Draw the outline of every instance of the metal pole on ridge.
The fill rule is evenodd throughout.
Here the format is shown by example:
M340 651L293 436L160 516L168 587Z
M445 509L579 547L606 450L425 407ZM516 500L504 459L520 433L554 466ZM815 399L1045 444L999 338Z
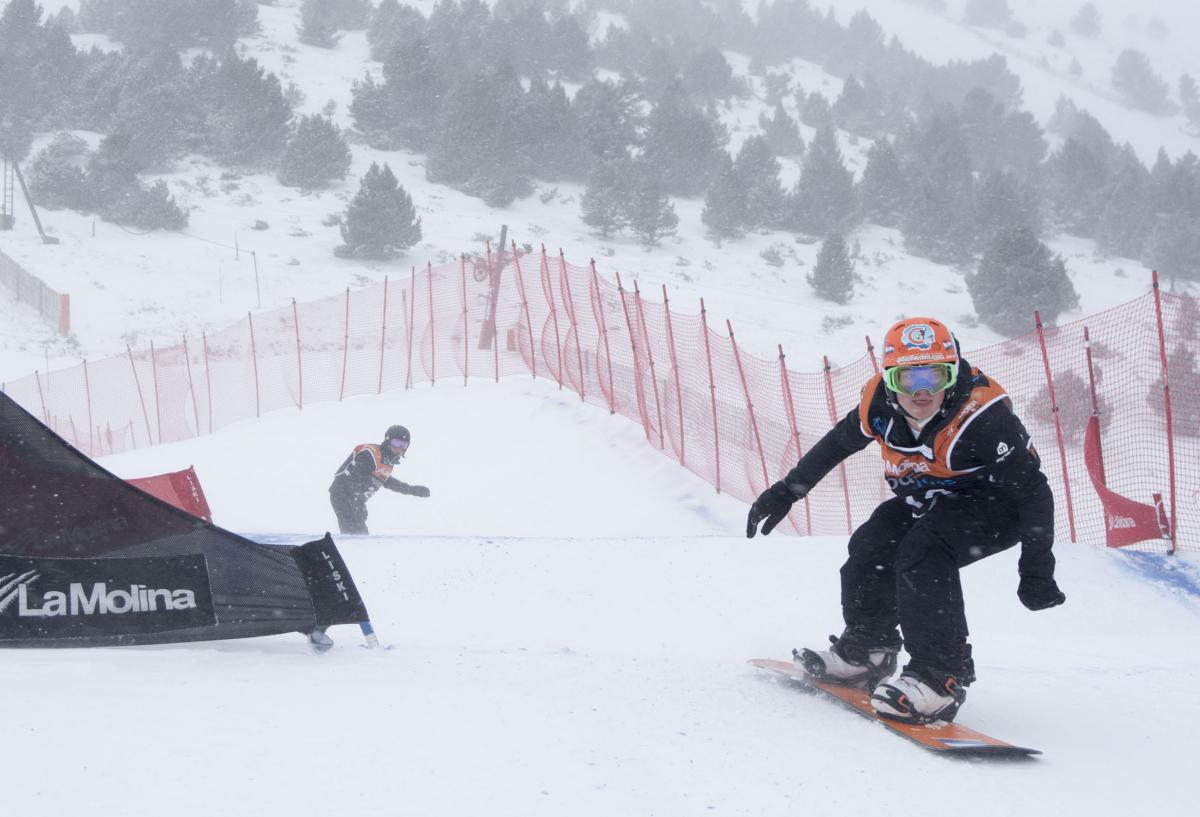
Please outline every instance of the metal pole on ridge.
M1163 386L1169 469L1169 487L1171 500L1170 525L1171 548L1169 554L1175 554L1177 547L1177 514L1176 473L1172 406L1168 374L1168 361L1165 342L1165 333L1162 315L1160 288L1156 269L1152 274L1152 283L1158 334Z
M255 339L252 319L252 315L248 312L248 323L252 354L253 369L255 384L256 410L256 418L261 416L261 408L260 383Z
M1040 311L1035 311L1035 323L1048 387L1060 457L1061 470L1065 488L1070 536L1072 543L1077 542L1077 537L1066 457L1064 437L1061 426L1061 422L1045 340L1043 325L1040 316Z

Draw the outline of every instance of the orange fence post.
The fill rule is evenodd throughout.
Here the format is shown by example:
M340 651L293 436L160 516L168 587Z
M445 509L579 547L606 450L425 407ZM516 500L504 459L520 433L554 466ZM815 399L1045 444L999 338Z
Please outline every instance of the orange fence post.
M639 329L643 338L649 364L654 395L660 450L665 449L665 445L661 406L653 352L653 345L650 341L648 332L646 327L642 301L637 280L635 278L635 301L639 324Z
M1171 545L1170 553L1175 554L1177 543L1177 517L1176 472L1172 405L1168 375L1168 365L1165 342L1165 334L1162 314L1159 282L1156 269L1152 274L1152 284L1158 333L1160 358L1162 373L1167 441L1169 476L1169 486L1171 501L1170 521Z
M718 493L721 493L720 439L718 425L716 390L712 364L711 351L704 299L700 298L703 334L706 354L712 413L712 419L714 435L716 475L715 487Z
M1039 311L1035 311L1035 322L1053 414L1058 447L1060 456L1060 462L1066 497L1070 536L1072 543L1077 541L1076 530L1067 464L1064 437L1061 426L1061 421L1048 356L1043 327Z
M644 411L644 395L641 384L640 364L638 354L638 347L629 312L624 290L619 273L617 271L616 279L630 340L633 364L633 373L635 385L635 400L637 404L639 415L647 441L652 442L648 425L648 420ZM610 365L610 384L615 395L615 386L611 377L611 363Z
M430 335L431 357L431 385L436 385L436 338L434 314L433 275L431 262L427 262L428 289L430 313Z
M193 379L190 366L190 357L185 333L182 337L182 345L184 352L185 367L187 375L189 391L193 407L193 414L195 421L196 436L200 436L200 419L198 413L198 405L195 393Z
M513 258L519 297L521 301L522 310L526 321L530 347L530 363L532 376L535 380L537 376L536 361L537 348L530 317L526 291L519 259L514 241L513 246ZM497 383L498 381L498 369L497 371Z
M793 439L795 444L797 460L803 455L801 448L799 433L796 419L793 396L791 391L789 377L785 362L785 357L781 343L779 349L779 361L784 402ZM804 496L804 501L806 517L806 529L807 535L812 536L811 508L808 496ZM799 527L795 520L791 520L794 527L799 534Z
M255 385L256 411L256 417L261 417L261 412L260 384L255 339L252 319L252 315L248 312L248 319L252 356Z
M608 337L606 316L604 310L603 299L601 295L595 263L593 258L590 262L592 277L592 287L591 298L594 304L593 313L599 315L599 328L604 345L609 381L609 392L608 396L610 409L610 414L615 414L615 396L616 386L613 376L610 349Z
M673 331L672 321L666 284L662 285L664 299L663 303L667 332L668 344L676 390L676 398L679 428L679 462L686 467L685 452L685 435L683 405L683 398L679 368Z
M298 409L303 410L303 382L302 349L298 317L298 313L295 298L292 299L294 326L296 339L297 361L298 385Z
M469 368L469 348L468 335L469 331L468 314L467 289L465 267L465 254L460 254L460 265L464 330L463 337L464 361L464 386L468 386ZM490 245L489 247L489 258L490 256Z
M127 343L127 352L135 384L143 414L149 444L153 445L153 438L148 418L148 413L145 404L138 375L130 346ZM89 447L91 444L91 418L89 409Z
M344 392L348 362L348 338L349 326L350 290L348 286L345 291L344 337L343 348L343 362L339 392L339 403L344 397Z
M730 320L727 320L727 328L729 332L731 345L743 389L747 410L749 414L752 428L759 454L764 482L764 489L770 484L764 450L753 404L750 394L746 377ZM751 484L752 493L760 493L754 490Z
M565 303L574 332L579 376L578 389L581 401L585 400L585 393L584 372L582 360L582 343L580 329L566 268L565 259L563 252L560 247L559 257L560 263L560 278L566 297Z
M837 414L836 401L832 385L831 366L827 357L823 355L823 362L826 390L827 404L832 424L837 424ZM848 490L848 479L844 461L839 466L839 470L844 497L847 531L848 536L853 532L851 509Z
M385 361L387 314L388 288L388 276L385 274L384 284L382 309L381 332L380 355L379 369L377 389L377 394L382 394L382 383Z

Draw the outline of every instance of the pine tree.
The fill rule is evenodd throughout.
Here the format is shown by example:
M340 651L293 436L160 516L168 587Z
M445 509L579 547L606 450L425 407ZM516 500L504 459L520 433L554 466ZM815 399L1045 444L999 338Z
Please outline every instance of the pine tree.
M854 220L857 203L855 198L852 173L846 168L833 128L827 127L818 130L804 160L801 174L790 200L790 224L793 228L811 235L820 235L849 227Z
M421 223L409 194L399 183L387 164L380 168L377 163L373 163L360 182L360 188L348 208L341 229L344 244L335 249L335 255L345 258L387 259L396 256L422 239Z
M969 24L982 27L1003 28L1011 18L1011 11L1006 0L967 0L964 10L964 20Z
M576 93L572 103L582 127L585 141L590 153L599 160L610 161L628 157L632 148L638 144L642 117L636 92L632 83L623 80L619 84L593 78L584 84Z
M420 12L408 5L401 5L398 0L382 0L372 16L367 32L367 37L372 59L383 62L391 58L395 48L401 47L427 35L427 20Z
M1196 80L1190 75L1185 73L1179 78L1178 91L1182 110L1192 128L1200 128L1200 91L1197 86Z
M280 163L277 179L285 186L308 188L320 187L329 182L344 179L350 167L351 155L347 142L339 127L330 120L318 115L301 117L294 132L287 145Z
M1074 234L1089 237L1095 235L1095 227L1103 207L1102 194L1108 182L1109 165L1107 159L1073 138L1068 138L1061 148L1046 163L1044 178L1048 201L1058 227Z
M624 227L626 222L624 207L628 192L625 183L623 165L629 164L630 160L599 161L590 173L580 200L581 208L581 219L585 224L594 229L604 238L609 238Z
M1153 113L1166 113L1169 109L1167 82L1153 70L1146 55L1142 52L1132 49L1122 51L1112 71L1112 82L1115 89L1122 95L1129 106Z
M1015 174L1003 171L990 171L978 186L973 212L976 228L973 250L981 251L990 246L998 234L1023 226L1030 228L1035 235L1039 234L1042 226L1037 197Z
M520 118L524 133L520 147L536 177L548 180L568 179L574 180L585 179L590 162L583 142L582 127L562 85L556 81L552 87L539 77L533 77L526 93Z
M1174 282L1178 280L1200 281L1200 237L1196 233L1194 220L1185 214L1171 213L1158 215L1143 254L1143 262Z
M791 118L780 101L776 106L772 117L767 117L765 112L760 114L759 125L774 154L778 156L798 156L804 153L804 143L795 120Z
M972 208L974 197L974 181L971 163L957 116L948 108L932 115L903 148L905 177L910 180L911 197L900 224L909 252L944 263L963 262L971 256L975 230Z
M744 233L746 218L746 193L741 176L735 172L734 163L726 154L721 168L706 195L704 207L701 214L701 222L705 225L710 236L717 239L741 237Z
M1022 334L1033 329L1033 313L1039 310L1045 323L1052 324L1061 312L1078 307L1078 296L1068 277L1061 257L1051 255L1049 248L1027 227L1016 227L999 234L985 253L975 274L967 276L967 287L980 322L1007 336Z
M112 112L108 129L109 133L125 133L130 139L130 156L136 159L136 171L159 166L197 146L203 129L203 113L196 101L194 88L178 55L174 51L156 50L132 54L121 67L116 107Z
M675 233L679 219L661 181L652 168L643 165L637 169L630 181L630 194L625 203L625 219L630 230L647 246L657 245L662 238Z
M780 182L781 167L765 137L757 136L747 139L734 162L733 169L744 195L743 226L748 229L774 228L780 225L785 218L786 196Z
M231 51L218 61L200 57L191 68L199 90L199 99L206 121L207 150L216 158L228 164L251 165L269 164L279 156L287 140L292 113L290 106L283 95L278 78L262 69L253 58L243 60Z
M1093 3L1085 2L1070 22L1069 26L1072 32L1080 36L1090 39L1096 38L1101 32L1102 26L1101 15Z
M819 298L839 304L846 304L852 298L855 279L854 265L849 256L844 238L837 232L827 235L818 254L817 261L812 273L807 276L807 280Z
M861 211L868 221L886 227L897 227L907 202L908 187L894 149L886 137L874 142L868 153L868 160L858 187L858 198Z
M435 124L442 112L443 102L447 95L446 77L436 63L431 43L425 37L419 36L408 44L396 47L384 63L383 116L387 118L386 126L394 144L425 152L434 144L438 132Z
M1130 146L1126 145L1113 164L1106 186L1100 197L1103 204L1096 226L1096 239L1099 247L1106 252L1133 258L1140 257L1153 228L1153 218L1150 174Z
M521 150L522 124L518 118L524 103L524 92L518 79L506 63L497 67L459 78L442 103L437 132L441 137L430 146L426 174L430 181L451 186L469 195L477 196L490 206L505 206L515 199L530 194L532 187L532 159Z
M333 48L340 39L338 13L341 0L303 0L301 11L300 42L322 48Z
M701 109L690 100L681 82L675 80L668 85L658 103L648 117L643 156L646 163L655 170L665 193L683 196L696 196L707 188L718 166L718 152L724 139Z

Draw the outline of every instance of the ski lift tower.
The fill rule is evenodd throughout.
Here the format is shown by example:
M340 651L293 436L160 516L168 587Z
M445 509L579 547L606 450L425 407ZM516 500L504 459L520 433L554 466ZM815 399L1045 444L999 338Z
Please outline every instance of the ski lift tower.
M14 181L19 185L33 221L44 244L52 245L60 243L58 238L46 234L16 160L5 158L0 159L0 230L12 230L15 223L15 190Z

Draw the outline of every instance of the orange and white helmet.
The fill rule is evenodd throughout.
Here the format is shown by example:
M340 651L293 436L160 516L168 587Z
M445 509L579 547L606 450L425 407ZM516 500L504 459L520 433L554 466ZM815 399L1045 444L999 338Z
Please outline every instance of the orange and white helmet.
M920 366L942 363L957 365L959 361L957 345L951 332L941 321L927 317L914 317L900 320L888 330L884 337L882 366L885 370L897 367Z

